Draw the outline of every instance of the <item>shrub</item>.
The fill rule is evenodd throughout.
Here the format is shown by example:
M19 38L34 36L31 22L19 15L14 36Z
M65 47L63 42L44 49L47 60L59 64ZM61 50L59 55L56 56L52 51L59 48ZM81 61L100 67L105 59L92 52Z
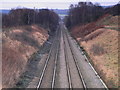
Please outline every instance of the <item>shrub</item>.
M94 55L101 55L105 53L105 51L103 47L99 44L93 44L90 49L90 50L93 54Z

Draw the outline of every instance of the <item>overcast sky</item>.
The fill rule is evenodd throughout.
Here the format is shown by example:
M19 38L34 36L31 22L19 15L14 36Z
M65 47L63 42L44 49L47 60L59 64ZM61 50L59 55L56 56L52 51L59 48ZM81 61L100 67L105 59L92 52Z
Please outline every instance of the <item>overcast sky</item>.
M36 7L34 8L44 8L55 9L59 8L57 9L65 9L69 8L70 4L76 4L80 1L90 1L94 3L97 2L104 6L113 5L117 4L119 1L120 0L105 0L107 1L103 0L0 0L0 5L1 3L0 9L8 9L20 7L32 8Z

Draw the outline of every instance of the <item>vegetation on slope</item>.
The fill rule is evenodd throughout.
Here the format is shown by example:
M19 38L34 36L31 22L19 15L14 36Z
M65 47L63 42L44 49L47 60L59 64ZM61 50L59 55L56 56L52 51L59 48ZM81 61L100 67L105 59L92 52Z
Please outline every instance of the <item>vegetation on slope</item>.
M57 14L51 10L45 9L36 10L23 8L21 9L13 9L7 14L3 14L2 21L2 26L3 30L2 35L2 51L3 49L2 56L2 76L3 81L2 79L3 88L10 88L14 86L18 80L20 75L23 73L30 57L40 49L41 45L47 40L49 36L47 35L50 33L54 33L57 29L59 22L59 18Z
M71 33L76 39L80 45L84 48L88 55L89 55L91 63L93 64L95 68L98 72L109 88L117 88L119 87L118 74L118 55L120 54L118 45L119 31L118 19L120 14L119 10L120 4L115 5L115 6L104 9L103 9L99 6L94 5L89 3L85 2L80 5L82 3L78 3L78 5L73 7L74 8L70 8L70 13L73 12L69 16L65 18L66 25L69 29ZM92 9L96 7L99 7L99 9L97 13L98 16L96 18L96 13L92 13ZM83 13L81 9L85 10L86 9L87 11ZM97 10L98 8L94 9Z
M100 20L96 21L98 22L94 22L81 26L76 26L70 30L72 34L80 44L86 51L90 57L95 68L96 68L100 75L106 83L107 84L109 88L117 88L118 86L118 56L120 53L120 52L117 51L119 50L118 43L119 31L115 28L118 28L118 26L110 23L113 19L116 19L120 16L116 16L106 15L105 17ZM110 28L114 26L114 29ZM107 18L111 16L111 18ZM106 25L107 23L107 27L106 29ZM117 23L117 22L118 21L114 22ZM107 22L108 21L110 22Z
M24 26L15 28L9 31L4 31L3 34L2 39L3 43L2 48L3 49L2 56L2 77L3 75L2 79L3 87L9 88L13 86L17 81L22 72L24 72L24 70L29 58L40 49L40 46L47 40L48 36L48 35L47 31L40 27L36 25L33 25L29 26Z

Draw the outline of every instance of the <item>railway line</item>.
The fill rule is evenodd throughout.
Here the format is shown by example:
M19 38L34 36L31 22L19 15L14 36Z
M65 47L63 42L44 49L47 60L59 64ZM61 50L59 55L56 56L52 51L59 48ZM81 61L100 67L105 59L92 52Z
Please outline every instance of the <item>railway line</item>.
M51 48L48 55L47 59L45 63L42 71L41 74L37 87L37 89L42 88L54 88L54 85L56 73L57 60L58 58L57 59L58 55L59 43L59 39L60 35L59 34L59 29L56 33L55 37L52 43Z
M80 52L79 48L76 47L74 40L72 40L72 39L68 33L64 25L62 23L57 31L49 52L48 56L46 60L42 71L40 77L39 81L37 85L37 89L44 88L77 88L81 88L85 90L86 90L89 88L100 88L103 90L108 90L107 86L105 84L101 79L91 67L88 62L85 61L86 57Z
M63 31L63 35L64 39L62 40L64 40L64 44L65 48L64 47L65 52L66 62L68 72L69 82L70 87L68 88L85 88L86 87L83 80L82 81L82 76L80 72L79 68L76 62L75 58L71 49L70 44L69 42L65 31Z

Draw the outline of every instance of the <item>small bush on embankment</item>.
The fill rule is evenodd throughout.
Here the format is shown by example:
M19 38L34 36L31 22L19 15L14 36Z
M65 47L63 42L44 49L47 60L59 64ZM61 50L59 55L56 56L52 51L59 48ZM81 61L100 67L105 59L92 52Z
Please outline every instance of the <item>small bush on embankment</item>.
M96 56L97 55L101 55L105 53L105 51L103 47L101 46L99 45L101 44L93 44L90 49L90 53L91 52Z

